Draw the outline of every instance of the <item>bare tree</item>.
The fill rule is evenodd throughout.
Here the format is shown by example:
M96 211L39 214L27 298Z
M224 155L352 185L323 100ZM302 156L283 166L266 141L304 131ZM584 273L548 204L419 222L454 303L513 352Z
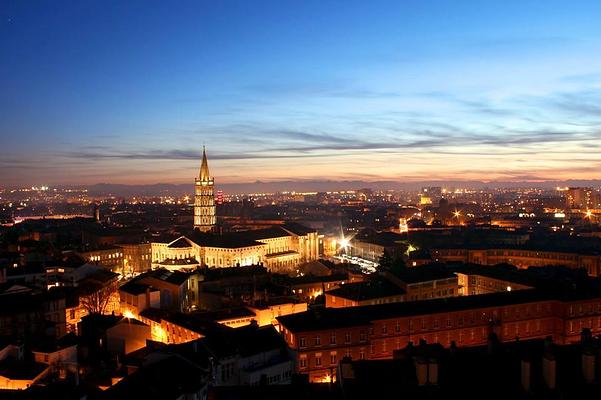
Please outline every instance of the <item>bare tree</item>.
M114 285L109 285L105 286L98 284L91 283L84 286L86 287L81 287L81 292L79 300L82 307L86 310L88 314L104 314L107 310L108 307L111 302L113 294L115 293L115 289Z

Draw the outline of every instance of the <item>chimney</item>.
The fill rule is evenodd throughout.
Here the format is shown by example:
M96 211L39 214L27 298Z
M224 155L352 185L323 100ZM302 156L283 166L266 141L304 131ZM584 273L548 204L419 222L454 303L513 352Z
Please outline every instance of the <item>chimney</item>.
M557 368L555 356L553 352L553 342L551 336L546 336L544 343L544 350L542 363L543 377L545 383L549 389L555 389L556 385Z
M487 350L489 355L492 355L497 347L498 339L495 333L489 333L487 340Z
M432 358L429 360L428 369L428 382L433 385L437 385L438 383L438 366L439 368L438 360Z
M583 328L581 332L581 345L589 344L592 340L592 336L591 329L589 328Z
M355 373L353 365L351 359L347 357L344 357L340 362L340 364L338 369L339 379L342 384L344 380L350 379L354 379L355 377Z
M584 379L585 379L586 383L590 384L594 382L595 378L595 354L585 349L582 354L582 371Z
M592 348L592 336L590 328L583 328L581 333L582 363L582 371L585 381L589 384L593 383L595 379L595 361L596 357L594 352Z
M450 354L453 358L456 354L457 350L457 346L455 341L451 341L449 349L450 349Z
M399 350L394 352L393 354L395 359L401 359L405 360L410 358L413 356L414 348L412 341L409 341L406 346L405 348Z
M531 364L530 360L522 359L521 364L521 383L524 390L528 392L530 391L531 373Z
M421 357L417 358L416 356L415 361L415 365L417 381L418 386L425 386L428 382L428 371L429 367L427 359Z

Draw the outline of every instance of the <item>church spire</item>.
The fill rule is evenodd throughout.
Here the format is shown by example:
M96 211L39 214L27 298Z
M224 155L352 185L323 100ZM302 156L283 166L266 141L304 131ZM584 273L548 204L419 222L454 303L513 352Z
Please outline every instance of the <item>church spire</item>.
M209 181L210 179L208 164L205 147L203 144L203 153L201 166L200 170L200 174L199 176L201 181Z
M194 220L194 228L204 232L212 231L215 226L216 220L216 211L214 195L214 181L211 177L210 178L205 146L203 144L203 153L199 176L195 180Z

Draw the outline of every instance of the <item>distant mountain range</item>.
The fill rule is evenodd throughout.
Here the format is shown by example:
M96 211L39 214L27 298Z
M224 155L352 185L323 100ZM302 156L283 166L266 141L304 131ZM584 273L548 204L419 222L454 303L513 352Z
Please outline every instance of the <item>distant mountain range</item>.
M584 186L601 187L601 180L575 180L559 181L523 182L509 182L497 181L493 182L471 181L429 181L411 182L377 181L372 182L359 180L353 181L313 181L289 181L242 183L234 183L216 184L215 188L227 194L262 193L269 193L287 191L308 192L317 191L321 192L328 191L353 190L364 188L379 190L393 189L398 190L414 190L426 186L440 186L448 188L470 188L474 189L493 188L549 188L569 186ZM112 184L101 183L88 186L89 193L93 196L101 196L112 195L125 197L138 196L157 196L164 195L181 196L193 193L193 184L167 184L163 183L144 185Z

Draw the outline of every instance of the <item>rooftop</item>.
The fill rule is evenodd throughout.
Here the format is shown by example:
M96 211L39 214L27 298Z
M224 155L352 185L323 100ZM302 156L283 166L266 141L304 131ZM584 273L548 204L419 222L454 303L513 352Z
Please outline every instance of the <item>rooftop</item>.
M342 308L328 308L283 316L277 318L280 323L292 332L300 332L322 330L368 324L372 321L411 316L493 307L505 305L531 303L549 300L576 299L582 299L601 296L599 291L577 286L570 290L558 291L556 287L552 290L533 289L477 295L452 297L411 302L391 303L376 305Z
M185 237L181 237L180 238L169 244L168 247L173 248L185 248L192 247L192 246Z
M328 294L334 296L356 301L361 301L387 297L404 295L406 292L401 288L383 277L375 276L373 278L366 281L346 284L336 289L326 292Z
M454 273L444 264L430 264L412 268L401 268L388 272L407 284L452 278L455 277Z
M149 278L157 279L166 282L177 285L181 285L189 279L190 274L180 271L172 271L162 268L152 270L142 274L132 280L134 282L140 282L144 279Z
M220 358L232 355L239 355L243 357L247 357L271 350L283 350L287 347L284 339L272 325L268 325L263 327L258 327L254 325L250 325L230 330L221 335L209 335L201 340L201 343L207 348L209 352Z
M0 361L0 376L6 378L13 380L31 380L50 367L48 365L31 361L16 360L10 357Z
M220 235L196 231L191 234L189 238L199 245L209 247L237 248L257 246L264 246L261 240L307 234L316 231L295 223L276 225L263 229L227 233Z
M102 398L113 399L131 399L133 393L135 398L156 399L170 399L187 397L186 394L196 393L206 384L205 377L206 372L189 361L177 355L171 355L153 363L142 366L105 391Z
M381 360L343 361L343 378L340 383L348 400L363 399L369 396L380 399L405 398L438 399L458 398L481 399L484 392L486 398L499 399L515 398L546 399L574 399L598 397L601 387L598 383L587 384L583 378L582 369L582 353L588 349L599 350L599 339L588 340L585 344L556 345L549 339L541 339L500 343L493 335L487 346L448 348L444 348L437 344L426 344L412 345L395 352L393 359ZM438 364L437 385L418 386L416 364L422 360ZM555 389L550 391L543 377L543 359L545 355L554 359L556 364ZM527 393L522 386L521 360L529 360L531 364L530 389Z
M158 322L162 319L169 322L200 334L205 335L210 332L222 333L230 328L217 322L218 321L202 315L202 313L196 313L186 314L179 312L175 312L157 309L155 308L149 308L139 313L143 317Z
M152 291L157 291L159 290L151 287L151 286L140 283L130 281L126 283L119 288L119 290L129 294L136 295L142 294L146 292L147 289L150 289Z
M325 283L330 282L345 281L349 279L348 274L346 273L339 273L337 274L328 275L324 276L310 275L306 275L298 277L286 277L286 281L289 285L293 286L307 284L311 284L325 282Z

